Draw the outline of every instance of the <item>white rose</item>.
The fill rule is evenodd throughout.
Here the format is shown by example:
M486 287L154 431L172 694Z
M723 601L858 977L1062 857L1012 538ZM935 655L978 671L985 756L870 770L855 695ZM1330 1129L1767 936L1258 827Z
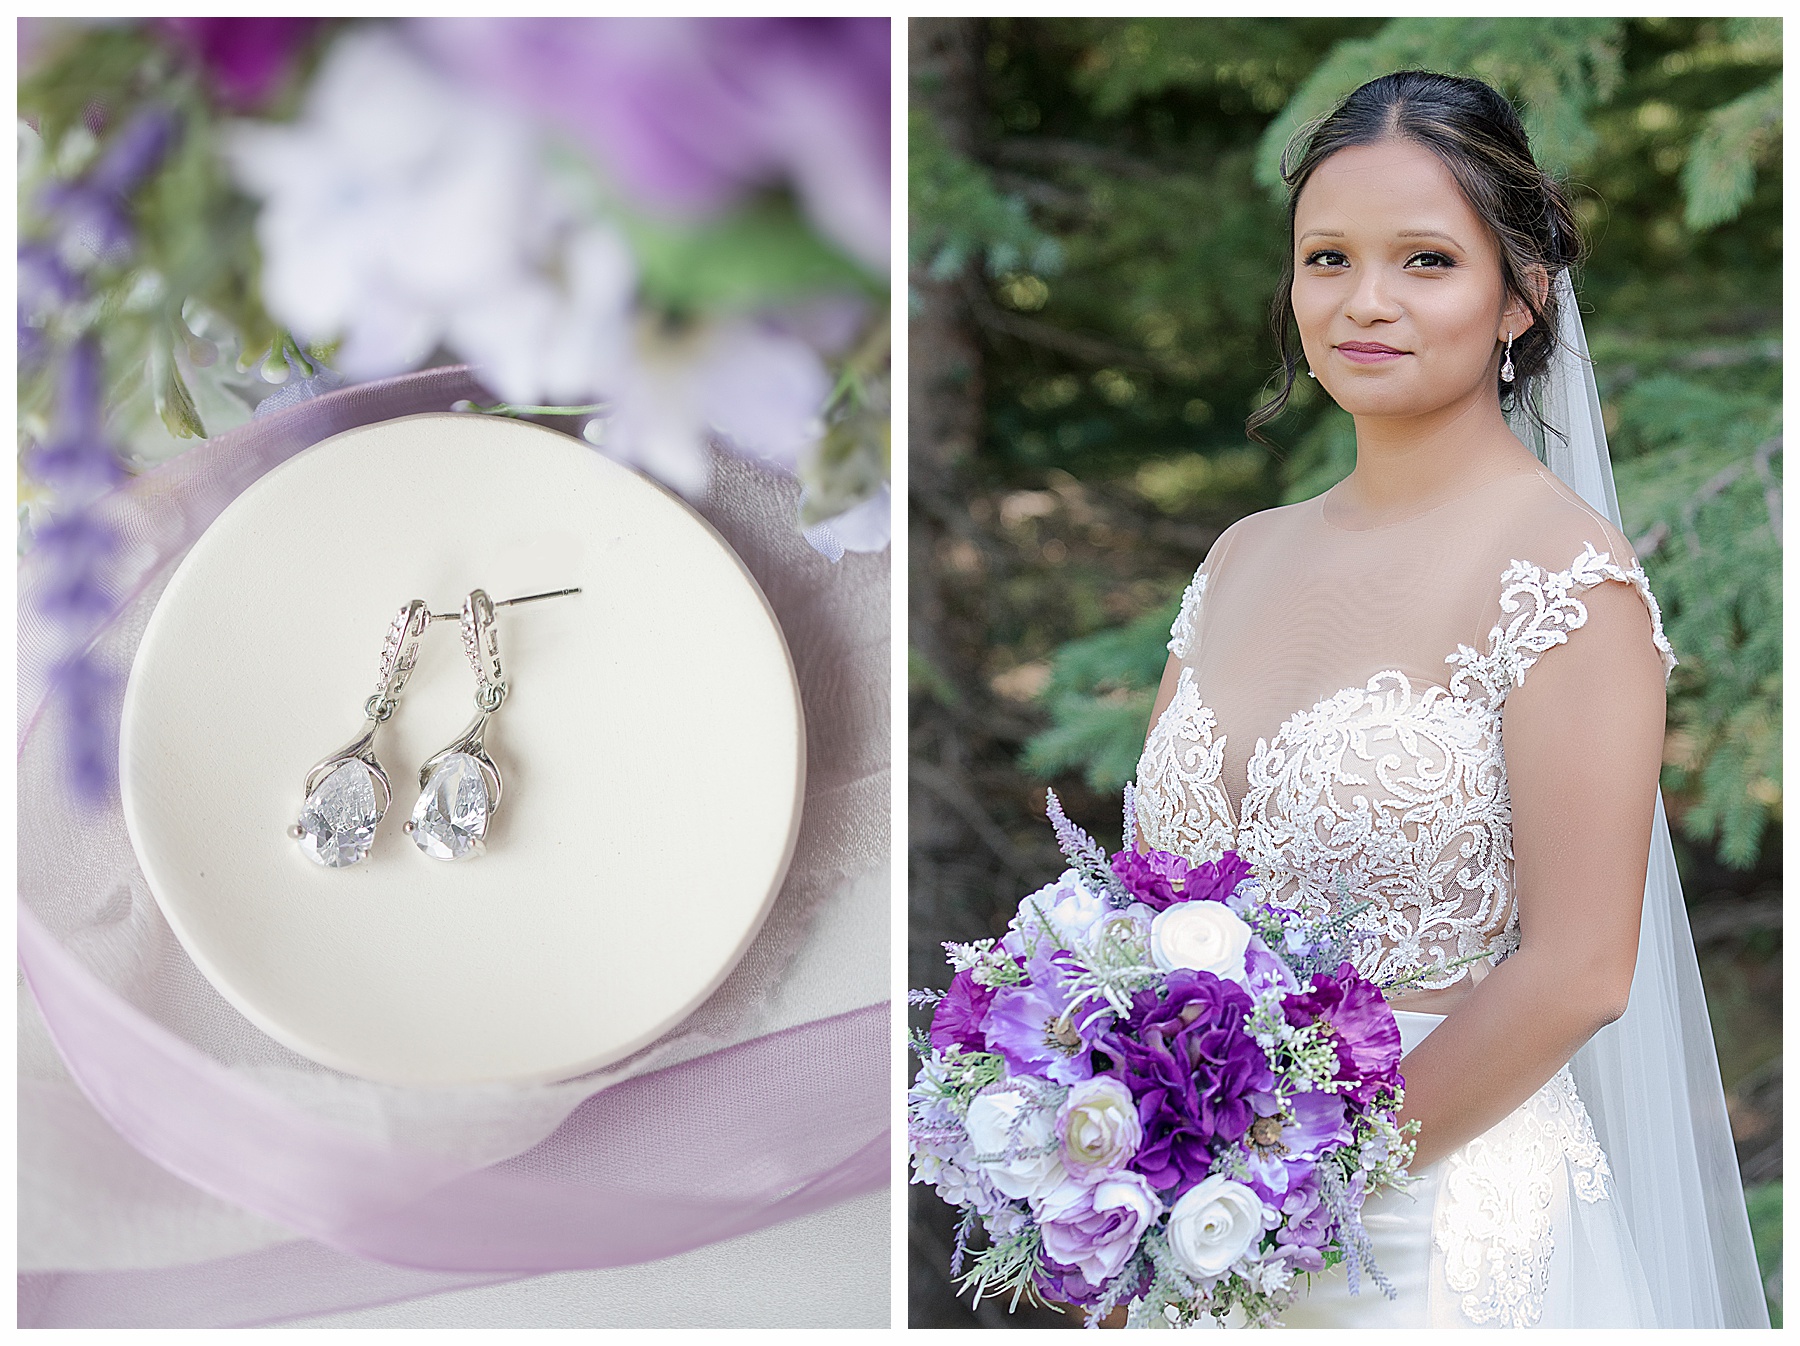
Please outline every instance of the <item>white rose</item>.
M1099 1077L1074 1085L1058 1114L1056 1126L1066 1168L1077 1181L1090 1181L1123 1168L1136 1153L1142 1141L1142 1128L1136 1106L1129 1091L1115 1079Z
M1027 1199L1042 1195L1059 1184L1065 1177L1054 1128L1056 1109L1041 1106L1016 1090L999 1089L978 1095L970 1106L964 1124L978 1162L995 1188L1009 1197ZM1024 1119L1014 1126L1021 1113Z
M1047 937L1059 947L1073 950L1094 925L1113 911L1105 899L1089 890L1074 869L1068 869L1057 880L1024 898L1009 929L1008 947L1021 954L1039 937Z
M1265 1209L1255 1191L1222 1175L1213 1175L1179 1197L1169 1216L1167 1231L1170 1250L1179 1267L1198 1280L1212 1280L1224 1274L1259 1239L1264 1227Z
M1184 969L1209 972L1225 980L1245 984L1247 975L1245 956L1251 933L1249 926L1220 902L1200 900L1173 904L1157 915L1150 928L1150 954L1156 966L1165 971Z

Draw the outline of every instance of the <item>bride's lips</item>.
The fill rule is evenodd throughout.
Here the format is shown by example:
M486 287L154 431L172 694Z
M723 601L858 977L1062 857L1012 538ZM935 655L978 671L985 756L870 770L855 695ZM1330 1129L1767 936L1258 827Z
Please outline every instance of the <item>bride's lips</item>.
M1388 362L1410 353L1378 343L1351 342L1338 344L1335 349L1347 359L1354 363L1363 364L1376 364Z

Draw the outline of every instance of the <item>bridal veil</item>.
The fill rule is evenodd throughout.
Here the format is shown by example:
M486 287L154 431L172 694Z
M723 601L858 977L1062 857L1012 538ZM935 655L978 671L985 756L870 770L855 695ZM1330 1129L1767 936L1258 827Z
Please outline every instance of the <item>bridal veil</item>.
M1768 1327L1769 1319L1754 1253L1707 1011L1663 803L1657 795L1637 962L1626 1014L1596 1034L1575 1056L1571 1068L1612 1167L1620 1201L1648 1281L1659 1327ZM1539 394L1540 426L1519 405L1511 415L1514 429L1552 472L1617 527L1621 522L1594 373L1570 277L1566 270L1557 274L1558 342Z

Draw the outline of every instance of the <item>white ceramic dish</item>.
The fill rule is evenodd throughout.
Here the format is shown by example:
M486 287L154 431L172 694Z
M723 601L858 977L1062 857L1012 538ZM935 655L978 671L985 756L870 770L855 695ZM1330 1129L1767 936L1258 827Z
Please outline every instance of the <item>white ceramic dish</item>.
M470 415L430 415L359 428L313 447L268 474L219 515L174 574L146 629L126 691L121 742L122 799L130 837L153 894L196 966L228 1000L267 1034L317 1062L377 1081L414 1085L553 1081L606 1065L660 1036L704 1001L745 951L780 886L798 832L805 741L797 685L783 637L761 591L726 544L679 499L570 438L533 425ZM401 831L417 795L418 765L468 725L475 684L453 622L432 624L398 712L378 730L375 748L395 793L367 862L339 871L315 865L284 832L299 814L305 772L360 729L388 622L414 596L447 613L475 586L498 598L580 585L582 594L500 611L499 638L511 691L486 740L507 781L483 858L449 863L426 858Z

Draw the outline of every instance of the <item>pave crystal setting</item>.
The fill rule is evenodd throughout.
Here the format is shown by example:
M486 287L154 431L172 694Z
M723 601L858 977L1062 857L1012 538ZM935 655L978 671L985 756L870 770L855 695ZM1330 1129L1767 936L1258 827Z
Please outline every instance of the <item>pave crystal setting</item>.
M372 770L363 762L354 758L341 762L306 797L298 824L298 842L302 851L318 864L332 868L344 868L361 862L368 856L383 809L378 806L376 784Z
M466 752L450 752L439 761L426 782L413 811L408 831L421 852L435 859L450 861L479 857L485 850L485 837L492 808L488 784L478 759Z

